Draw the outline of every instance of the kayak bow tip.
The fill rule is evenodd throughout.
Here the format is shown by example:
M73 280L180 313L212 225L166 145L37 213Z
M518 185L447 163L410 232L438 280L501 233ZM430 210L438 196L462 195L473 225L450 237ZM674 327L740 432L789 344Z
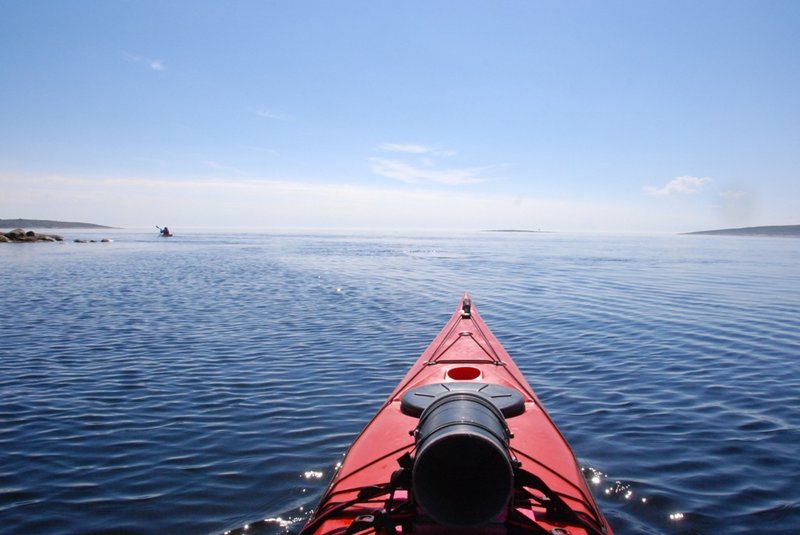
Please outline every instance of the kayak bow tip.
M462 299L461 304L461 316L466 319L471 318L472 314L472 310L471 299L468 293L465 293Z

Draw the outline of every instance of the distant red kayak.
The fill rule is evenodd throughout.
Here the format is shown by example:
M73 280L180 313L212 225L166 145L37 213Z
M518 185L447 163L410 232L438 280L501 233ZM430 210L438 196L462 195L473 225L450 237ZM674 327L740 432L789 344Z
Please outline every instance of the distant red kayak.
M519 369L480 317L466 294L452 317L352 445L322 499L300 534L453 534L458 533L580 535L614 535L592 497L569 445L556 427Z

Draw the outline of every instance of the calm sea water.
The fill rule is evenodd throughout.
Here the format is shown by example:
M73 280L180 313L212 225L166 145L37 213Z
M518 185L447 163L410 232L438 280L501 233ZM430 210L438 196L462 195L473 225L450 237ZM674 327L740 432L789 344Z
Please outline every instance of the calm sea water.
M485 320L520 366L579 457L600 504L618 534L798 533L800 522L800 240L685 236L609 236L480 233L442 236L274 233L186 234L160 240L154 232L110 231L99 233L65 231L66 237L112 237L115 243L0 244L0 533L215 533L247 524L271 534L298 531L348 445L453 312L463 291L469 291Z

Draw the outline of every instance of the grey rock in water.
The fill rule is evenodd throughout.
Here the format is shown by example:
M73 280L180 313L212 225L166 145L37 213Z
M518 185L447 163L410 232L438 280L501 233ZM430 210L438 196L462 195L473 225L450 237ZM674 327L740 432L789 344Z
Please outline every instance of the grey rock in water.
M39 234L32 230L25 231L24 229L16 228L1 235L0 242L28 242L45 241L49 242L62 241L64 240L63 236L52 234Z

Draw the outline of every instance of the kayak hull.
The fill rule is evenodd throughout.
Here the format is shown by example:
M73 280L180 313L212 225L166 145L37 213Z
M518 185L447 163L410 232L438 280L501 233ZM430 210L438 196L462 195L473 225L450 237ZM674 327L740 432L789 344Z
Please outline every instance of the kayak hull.
M485 324L466 294L448 323L411 368L351 446L302 534L389 533L521 533L551 533L556 535L605 534L613 533L592 497L573 452L513 360ZM439 448L437 461L425 463L425 451L434 447ZM426 422L455 415L432 431ZM457 461L454 465L450 459L479 454L480 460Z

